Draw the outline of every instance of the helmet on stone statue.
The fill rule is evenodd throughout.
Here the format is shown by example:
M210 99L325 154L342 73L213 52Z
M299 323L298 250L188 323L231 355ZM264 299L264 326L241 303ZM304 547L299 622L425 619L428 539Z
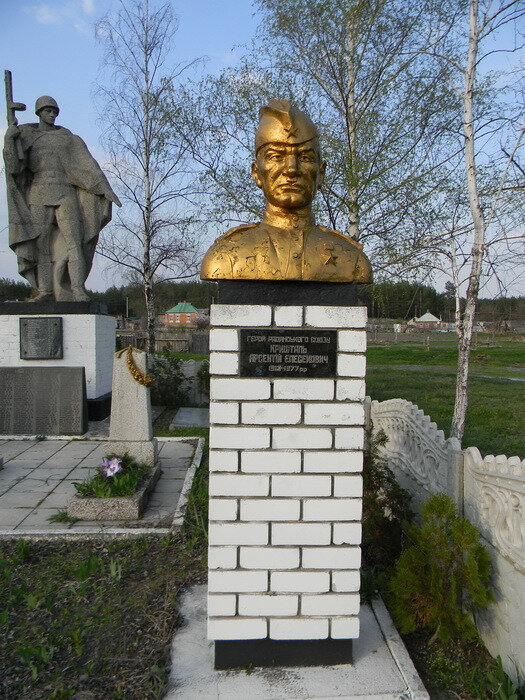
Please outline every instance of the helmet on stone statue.
M57 115L60 111L57 103L55 99L50 96L45 95L40 97L36 100L35 107L35 114L38 115L41 110L45 107L51 107L57 110Z

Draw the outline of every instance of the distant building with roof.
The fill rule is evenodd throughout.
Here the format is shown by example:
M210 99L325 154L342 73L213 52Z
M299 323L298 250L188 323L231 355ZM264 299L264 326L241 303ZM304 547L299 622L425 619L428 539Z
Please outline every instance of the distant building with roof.
M419 318L415 318L408 322L408 326L409 325L421 330L433 330L440 329L442 325L442 321L434 315L428 310L428 311Z
M192 326L196 325L196 318L199 312L191 303L184 301L179 303L164 313L164 324L167 326Z

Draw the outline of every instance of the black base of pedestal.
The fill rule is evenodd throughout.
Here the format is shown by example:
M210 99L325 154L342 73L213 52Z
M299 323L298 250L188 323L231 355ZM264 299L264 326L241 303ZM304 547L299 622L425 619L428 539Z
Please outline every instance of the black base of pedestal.
M314 282L302 281L230 280L218 280L218 304L262 304L283 306L290 305L350 306L355 306L357 302L357 283Z
M68 314L107 314L107 305L98 302L84 301L58 301L28 302L8 301L6 302L0 302L0 315L30 315L49 314L53 315Z
M88 418L89 421L99 421L105 419L110 415L111 407L111 397L112 393L109 392L96 398L87 400Z
M311 640L279 640L263 639L261 640L232 640L215 642L215 670L221 670L250 667L274 667L315 666L345 664L352 664L352 639L341 640L335 639Z

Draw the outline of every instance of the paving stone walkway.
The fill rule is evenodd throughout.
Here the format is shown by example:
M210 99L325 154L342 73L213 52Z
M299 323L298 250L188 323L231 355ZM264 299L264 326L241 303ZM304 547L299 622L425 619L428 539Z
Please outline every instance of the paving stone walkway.
M66 509L69 502L75 495L74 482L91 476L107 452L106 443L103 438L82 440L68 439L25 440L4 439L0 438L0 455L4 463L0 473L0 537L13 535L91 534L122 528L129 530L140 528L163 529L171 527L183 485L196 448L196 439L186 438L159 438L159 456L162 473L141 520L121 523L113 521L79 521L75 523L59 523L48 520L51 515Z

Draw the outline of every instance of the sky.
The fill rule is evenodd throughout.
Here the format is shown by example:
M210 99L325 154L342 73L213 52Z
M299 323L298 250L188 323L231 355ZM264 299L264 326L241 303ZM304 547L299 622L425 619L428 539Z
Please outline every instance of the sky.
M96 92L103 51L102 45L96 41L94 27L97 21L118 8L119 0L0 0L0 26L3 32L0 47L0 68L12 70L14 100L27 104L27 111L17 113L20 123L37 121L34 111L34 102L39 95L50 95L56 98L61 110L57 123L66 127L83 138L92 154L103 167L106 157L99 141L102 130L93 97ZM243 53L243 45L249 42L255 31L257 22L251 0L171 0L179 21L179 29L174 37L172 53L174 62L186 62L203 57L207 58L206 70L214 74L229 66L235 64ZM16 257L8 245L7 210L3 171L0 175L0 277L18 278ZM87 283L88 289L99 290L124 282L101 256L97 256ZM525 270L510 290L509 294L525 294ZM2 142L6 126L5 109L0 109L0 138ZM497 286L488 284L482 291L482 297L498 294ZM444 289L445 278L433 280L437 289ZM151 0L153 6L161 0Z
M101 129L93 99L96 90L103 50L95 38L94 23L118 7L118 0L0 0L0 25L3 31L0 46L0 69L12 71L14 101L25 103L28 110L16 113L20 123L39 121L34 114L34 101L41 95L52 95L57 101L61 110L57 122L82 137L94 157L102 166L105 158L99 143ZM173 0L172 5L179 19L179 29L174 38L173 60L184 62L207 56L207 71L214 73L236 62L242 53L241 45L249 41L255 31L256 21L250 0ZM17 272L16 257L8 246L7 209L3 171L0 178L0 276L21 280ZM115 270L105 271L105 260L95 255L95 264L86 284L89 289L102 290L115 283ZM0 136L2 143L6 127L5 102L1 97Z

